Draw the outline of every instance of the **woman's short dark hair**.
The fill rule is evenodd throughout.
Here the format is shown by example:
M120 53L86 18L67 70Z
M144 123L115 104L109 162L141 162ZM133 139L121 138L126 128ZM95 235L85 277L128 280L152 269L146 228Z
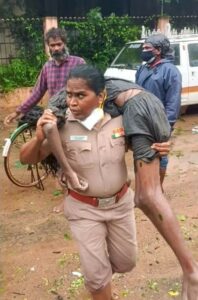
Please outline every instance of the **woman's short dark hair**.
M74 67L70 72L68 78L68 80L72 78L80 78L84 80L85 80L89 88L95 92L97 96L101 91L103 91L105 87L105 79L103 73L95 67L91 65L84 64Z
M57 28L53 27L47 31L45 35L45 40L47 44L49 44L49 40L50 38L54 39L59 38L64 42L65 45L67 42L67 36L66 31L62 28Z

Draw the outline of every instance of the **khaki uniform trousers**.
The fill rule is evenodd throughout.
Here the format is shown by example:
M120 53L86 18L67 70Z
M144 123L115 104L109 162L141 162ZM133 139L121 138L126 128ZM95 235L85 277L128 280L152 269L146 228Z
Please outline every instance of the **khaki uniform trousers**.
M129 187L124 196L116 204L103 208L94 207L88 204L83 203L75 199L70 196L66 196L64 203L64 207L65 215L69 222L72 234L78 245L82 270L84 277L86 286L90 292L97 291L105 287L111 280L112 274L115 272L121 273L131 271L136 263L137 246L136 233L136 229L134 213L134 193Z

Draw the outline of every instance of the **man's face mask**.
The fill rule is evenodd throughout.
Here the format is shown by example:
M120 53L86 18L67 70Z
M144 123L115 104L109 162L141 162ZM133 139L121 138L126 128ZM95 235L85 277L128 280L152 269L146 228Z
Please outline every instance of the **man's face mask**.
M155 59L155 55L154 55L152 50L148 50L150 51L142 51L141 55L141 59L146 62L149 63L153 62Z

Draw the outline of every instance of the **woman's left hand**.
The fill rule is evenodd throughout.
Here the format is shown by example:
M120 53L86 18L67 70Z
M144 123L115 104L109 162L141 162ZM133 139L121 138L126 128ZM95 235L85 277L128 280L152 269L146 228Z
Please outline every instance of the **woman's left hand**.
M169 154L171 145L170 141L166 141L168 142L158 143L156 143L152 144L151 148L159 152L160 156L165 156Z

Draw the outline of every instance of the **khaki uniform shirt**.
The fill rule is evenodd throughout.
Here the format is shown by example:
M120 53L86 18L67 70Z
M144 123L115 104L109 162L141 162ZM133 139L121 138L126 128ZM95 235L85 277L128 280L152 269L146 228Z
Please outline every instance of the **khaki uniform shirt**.
M88 189L80 194L98 197L109 197L117 193L123 186L127 179L127 168L125 162L125 139L123 125L121 116L112 119L109 114L105 114L104 118L99 126L96 125L92 130L88 130L81 124L79 120L75 119L72 114L69 114L65 124L60 130L60 134L64 151L67 158L71 166L78 176L85 179L89 185Z

